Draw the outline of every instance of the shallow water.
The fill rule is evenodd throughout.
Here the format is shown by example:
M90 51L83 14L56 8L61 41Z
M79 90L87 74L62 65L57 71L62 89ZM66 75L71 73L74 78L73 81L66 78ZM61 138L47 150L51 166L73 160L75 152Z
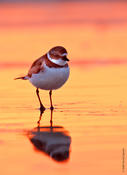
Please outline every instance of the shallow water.
M127 80L127 21L127 3L99 3L65 2L65 3L11 4L0 4L0 46L1 50L0 65L0 141L0 173L6 175L35 174L39 175L43 174L48 175L52 174L81 175L85 174L90 175L94 174L101 175L118 175L126 173L127 161L126 155L127 143L127 130L126 126L127 122ZM55 108L52 114L49 108L49 96L48 91L40 91L42 101L47 110L40 117L39 103L35 93L35 89L28 81L14 80L14 78L26 74L32 62L46 52L50 48L56 45L62 45L67 48L70 61L71 73L68 82L60 89L53 92L53 103Z
M51 112L49 108L49 102L48 91L41 91L41 96L43 103L47 108L43 114L40 123L40 129L38 123L40 113L38 109L39 105L34 88L28 81L14 81L13 78L19 72L25 72L26 68L18 69L13 70L9 68L9 77L6 69L1 70L0 73L1 80L6 79L0 86L0 94L1 98L0 105L1 106L0 113L0 150L1 174L43 174L41 173L50 174L92 174L96 172L98 174L122 174L122 150L127 148L127 143L126 139L127 135L126 122L127 124L127 101L126 90L127 86L126 79L127 75L126 70L126 65L116 66L118 65L102 66L103 65L85 69L72 66L70 79L64 87L59 90L53 92L53 101L55 108L53 113L52 128L50 122ZM51 158L52 152L55 149L60 150L59 154L56 154L58 160ZM64 157L60 158L62 154Z

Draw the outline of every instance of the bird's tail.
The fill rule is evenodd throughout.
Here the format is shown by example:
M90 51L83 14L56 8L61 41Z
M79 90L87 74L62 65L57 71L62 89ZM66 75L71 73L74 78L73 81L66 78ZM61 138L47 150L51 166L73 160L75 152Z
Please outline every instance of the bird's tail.
M21 79L24 80L28 80L28 77L26 76L22 77L18 77L13 80Z

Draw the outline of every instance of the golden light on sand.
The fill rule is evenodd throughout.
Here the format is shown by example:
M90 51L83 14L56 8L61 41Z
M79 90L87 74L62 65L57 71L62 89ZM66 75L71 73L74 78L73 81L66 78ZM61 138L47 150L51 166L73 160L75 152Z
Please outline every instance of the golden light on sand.
M0 5L0 46L1 50L0 63L0 78L1 82L0 91L0 122L0 154L1 174L12 175L28 174L33 175L41 175L42 173L48 175L52 174L81 175L88 174L107 175L118 175L122 174L123 162L122 158L123 154L122 150L127 148L127 131L126 127L127 119L127 95L126 91L127 87L127 73L126 68L127 64L127 3L87 3L76 2L68 3L59 3L3 4ZM51 47L57 45L62 45L66 47L69 54L71 73L69 80L65 86L57 91L53 91L53 101L55 108L53 115L53 126L58 126L63 129L58 131L64 140L67 136L69 143L69 154L68 161L62 163L54 161L45 150L37 151L36 142L30 142L31 137L26 133L31 133L35 131L39 117L39 104L35 93L35 89L28 81L13 81L15 77L26 74L32 62L37 58L47 52ZM50 126L50 111L48 108L44 113L40 124L42 127L46 126ZM45 106L49 108L49 100L48 91L41 91L41 97ZM51 145L50 136L54 135L52 131L47 133L46 129L40 135L48 134L48 140L45 145ZM41 133L36 132L33 136L37 136Z

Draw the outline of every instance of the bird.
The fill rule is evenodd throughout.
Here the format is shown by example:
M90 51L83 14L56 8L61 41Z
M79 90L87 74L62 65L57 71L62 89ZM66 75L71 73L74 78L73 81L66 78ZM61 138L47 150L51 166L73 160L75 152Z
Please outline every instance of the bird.
M52 110L54 109L52 99L52 91L57 89L64 85L64 83L68 80L70 72L70 69L68 63L69 59L67 57L68 53L66 49L62 46L56 46L52 48L48 51L48 52L39 58L34 61L31 66L26 76L19 77L15 78L15 80L20 79L25 80L29 80L32 85L36 87L36 94L38 98L40 105L40 110L43 111L46 109L42 103L39 93L39 90L49 90L50 105L50 109Z

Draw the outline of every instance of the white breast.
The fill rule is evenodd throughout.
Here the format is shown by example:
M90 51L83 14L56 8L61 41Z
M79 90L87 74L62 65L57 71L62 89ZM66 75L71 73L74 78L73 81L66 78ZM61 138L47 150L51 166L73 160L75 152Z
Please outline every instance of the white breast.
M35 87L46 90L51 90L60 88L67 80L69 76L69 67L59 68L50 68L45 65L45 68L43 72L40 71L40 72L36 74L32 74L32 76L29 80Z

